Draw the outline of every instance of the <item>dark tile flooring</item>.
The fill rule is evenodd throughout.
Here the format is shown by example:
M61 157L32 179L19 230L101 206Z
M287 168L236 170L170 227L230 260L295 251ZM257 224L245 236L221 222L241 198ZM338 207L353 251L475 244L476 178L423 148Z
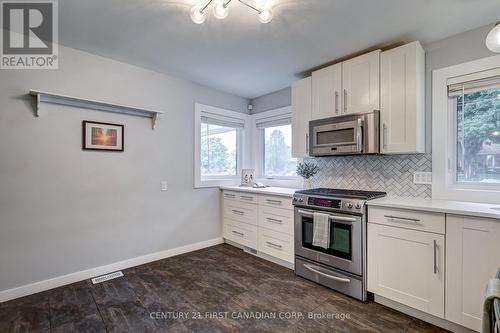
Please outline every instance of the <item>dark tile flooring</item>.
M34 295L0 304L0 332L217 332L412 332L442 332L438 328L374 303L364 304L298 277L290 270L255 257L229 245L220 245L125 270L124 277L94 285L89 281L84 281Z

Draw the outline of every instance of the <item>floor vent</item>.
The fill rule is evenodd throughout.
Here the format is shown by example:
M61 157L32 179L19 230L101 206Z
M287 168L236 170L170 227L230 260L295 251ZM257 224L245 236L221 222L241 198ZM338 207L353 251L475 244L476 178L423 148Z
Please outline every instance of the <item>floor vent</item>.
M97 277L92 279L93 284L95 284L110 280L120 277L123 277L123 273L121 271L117 271L112 273Z
M244 247L244 251L249 253L252 254L256 255L259 252L256 250L248 247Z

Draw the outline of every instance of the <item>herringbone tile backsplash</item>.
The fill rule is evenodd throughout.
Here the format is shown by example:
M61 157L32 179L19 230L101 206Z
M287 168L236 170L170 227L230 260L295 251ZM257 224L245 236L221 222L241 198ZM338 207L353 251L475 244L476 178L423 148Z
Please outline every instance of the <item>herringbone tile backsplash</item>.
M319 158L308 158L307 161L316 163L320 169L319 173L311 179L313 187L325 187L364 190L385 191L389 195L427 198L431 198L431 185L417 185L413 183L413 172L418 171L430 172L432 169L431 154L421 154L419 155L401 155L383 156L379 155L375 156L368 155L362 156L343 156Z

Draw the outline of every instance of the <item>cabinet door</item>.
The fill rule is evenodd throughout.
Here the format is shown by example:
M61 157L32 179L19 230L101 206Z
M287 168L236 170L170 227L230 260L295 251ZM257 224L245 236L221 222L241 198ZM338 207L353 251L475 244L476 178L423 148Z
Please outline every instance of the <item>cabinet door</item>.
M321 119L341 115L341 103L342 81L342 64L340 63L319 70L312 73L312 120Z
M311 107L312 79L310 77L294 82L292 85L292 157L303 157L308 156L309 121L311 120Z
M496 272L500 266L500 222L496 220L485 219L462 216L447 215L447 233L446 237L447 245L446 268L446 319L474 330L480 331L484 297L486 284L490 279L495 277Z
M380 72L380 49L346 61L342 63L343 89L342 100L343 104L342 113L350 113L369 112L375 110L379 110L380 106L380 80L379 76Z
M425 153L425 52L418 41L383 52L381 56L381 106L380 110L381 124L381 153L387 154Z
M444 319L444 259L445 249L444 236L432 233L405 229L368 223L368 291Z

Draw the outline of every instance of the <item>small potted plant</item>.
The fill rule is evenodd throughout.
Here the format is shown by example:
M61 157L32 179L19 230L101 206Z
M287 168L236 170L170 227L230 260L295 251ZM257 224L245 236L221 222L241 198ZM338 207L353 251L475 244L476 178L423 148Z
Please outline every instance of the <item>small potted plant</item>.
M303 178L304 179L303 184L304 189L310 189L311 187L311 182L310 178L317 174L319 170L318 166L312 163L308 162L302 162L297 165L297 174Z

